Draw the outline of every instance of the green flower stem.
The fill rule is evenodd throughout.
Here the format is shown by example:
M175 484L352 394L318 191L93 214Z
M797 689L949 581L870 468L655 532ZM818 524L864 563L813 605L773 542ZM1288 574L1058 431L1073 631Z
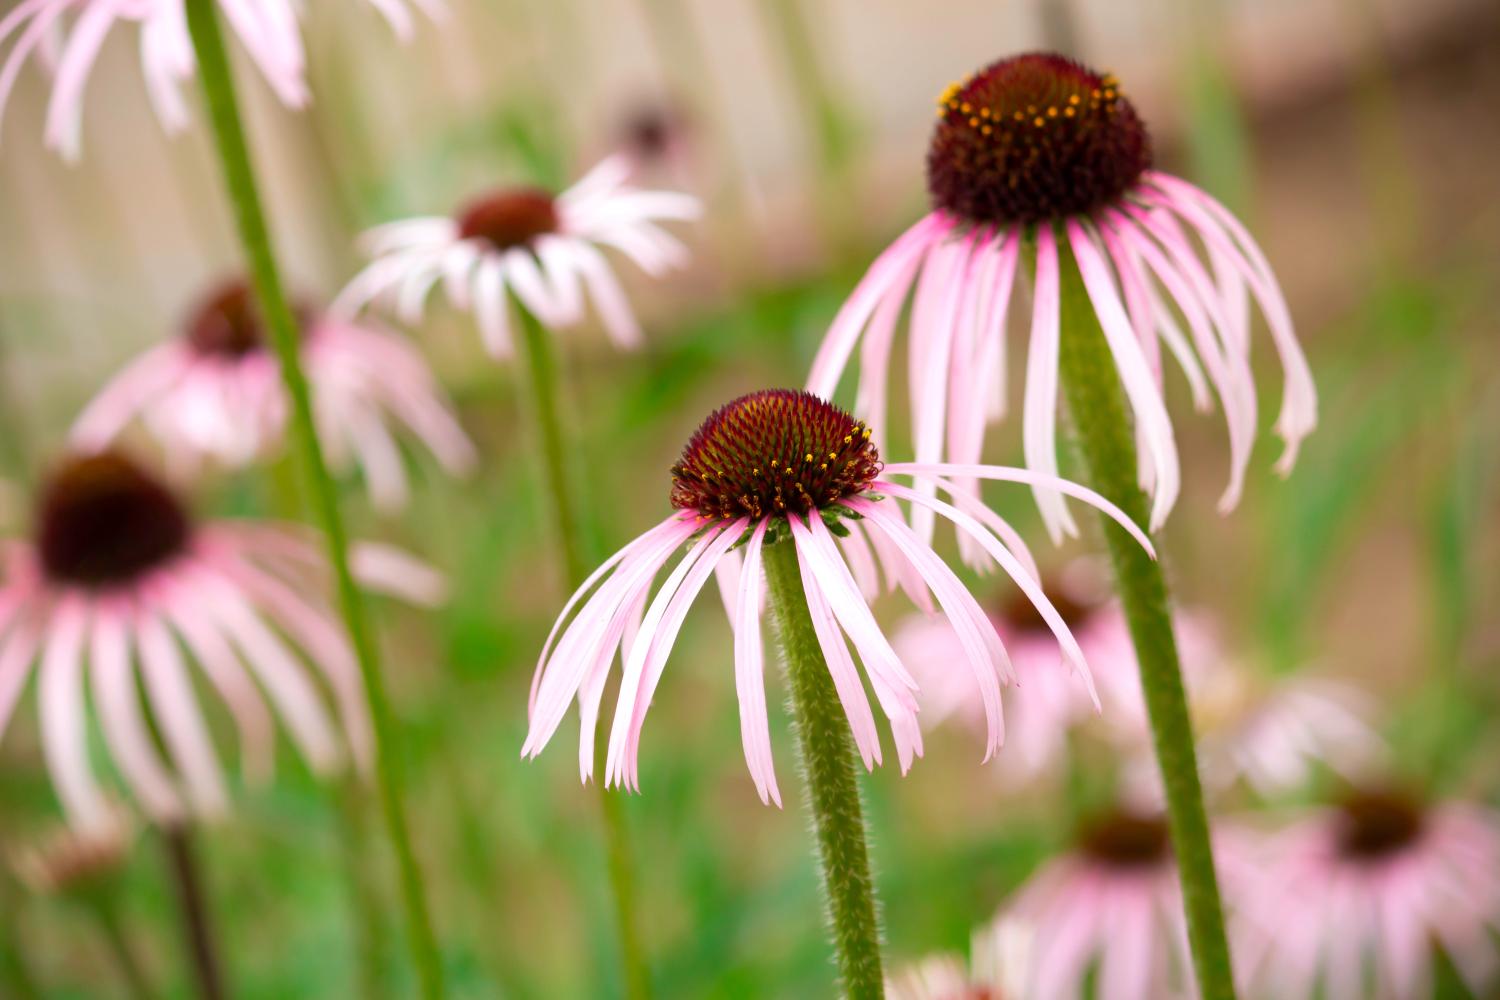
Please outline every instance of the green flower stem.
M0 922L0 995L8 997L14 996L18 1000L39 1000L41 994L26 958L26 951L20 933L20 904L4 873L0 873L0 913L5 913L5 919Z
M225 1000L228 996L217 948L216 938L190 828L184 825L173 825L160 829L178 899L183 935L199 996L204 1000Z
M548 500L569 589L580 586L592 570L586 549L585 524L580 516L578 498L582 495L562 414L559 374L550 334L519 300L511 297L520 320L521 350L526 371L526 389L533 412L533 422L539 441ZM643 1000L651 994L650 978L639 933L632 854L620 796L608 792L602 779L606 741L596 741L595 782L604 823L606 850L624 978L625 995L632 1000Z
M155 993L148 981L136 955L135 950L120 920L114 892L112 886L92 895L88 904L125 985L127 994L134 1000L151 1000Z
M784 539L763 549L769 604L784 655L799 752L805 777L805 798L814 822L827 913L845 993L852 1000L884 997L880 934L852 736L810 617L794 543Z
M1161 567L1116 522L1101 516L1122 602L1139 661L1141 681L1166 794L1169 823L1179 871L1196 974L1203 1000L1233 1000L1234 987L1211 845L1165 579ZM1148 500L1138 484L1134 443L1116 368L1074 259L1065 251L1061 256L1061 381L1091 486L1120 507L1141 526L1148 524Z
M390 984L385 974L383 957L388 951L387 936L384 921L385 908L378 888L371 877L368 789L353 777L343 781L335 793L338 837L344 863L354 935L353 944L359 996L367 1000L384 1000L391 995Z
M214 0L186 0L186 15L220 160L256 294L275 349L292 408L291 423L316 519L326 540L342 615L355 651L372 720L374 771L382 814L396 857L410 949L425 999L434 1000L444 993L439 953L427 908L421 875L409 837L394 749L394 724L363 599L349 568L347 536L335 491L315 430L307 382L300 366L298 332L281 285L251 163Z

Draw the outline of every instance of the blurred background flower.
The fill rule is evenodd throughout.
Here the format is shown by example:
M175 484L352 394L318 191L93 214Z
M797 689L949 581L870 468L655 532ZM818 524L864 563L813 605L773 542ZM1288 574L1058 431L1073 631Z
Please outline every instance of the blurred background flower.
M1215 194L1253 231L1281 282L1320 390L1320 423L1288 484L1252 460L1234 519L1213 513L1225 485L1222 423L1191 416L1191 386L1169 378L1165 391L1184 472L1183 495L1162 536L1181 606L1207 612L1244 687L1224 719L1256 717L1279 691L1328 682L1357 690L1356 713L1390 750L1381 760L1432 803L1497 801L1500 562L1500 205L1497 201L1500 16L1485 0L1382 0L946 3L941 13L891 0L606 0L449 0L446 19L421 25L404 44L368 3L305 3L299 28L313 103L294 113L251 71L241 75L279 249L299 288L341 289L362 266L355 236L381 223L459 206L467 194L520 183L556 192L623 147L636 106L680 109L686 178L633 171L631 184L687 191L704 202L701 221L671 228L691 251L687 267L655 280L626 265L616 272L644 333L642 350L622 355L593 318L567 351L576 462L596 514L583 526L595 564L660 518L664 474L703 414L725 398L801 379L839 306L872 260L927 205L921 159L944 85L1002 52L1057 46L1119 77L1154 136L1159 167ZM539 472L527 461L522 401L509 368L487 362L470 318L434 295L411 337L483 458L468 481L420 473L430 462L416 437L393 431L411 489L403 512L380 516L356 479L343 487L357 535L395 542L431 561L451 580L451 602L431 615L380 605L394 700L405 724L413 819L456 996L612 996L615 962L603 867L572 753L519 762L530 673L566 587L553 567ZM7 535L25 532L35 483L86 403L180 320L183 305L239 266L203 127L162 143L133 25L106 33L89 76L80 163L66 169L40 146L55 85L39 58L14 78L0 158L0 479L14 483ZM639 776L650 797L622 802L640 857L652 862L639 894L660 995L825 996L833 987L824 943L808 922L818 894L802 816L764 809L746 790L727 623L701 601L676 640L674 681L657 691L650 712L676 739L642 748ZM904 957L961 950L1018 886L1068 846L1079 815L1110 801L1125 780L1107 713L1039 780L997 785L961 724L928 727L921 782L881 768L865 782L892 973ZM350 995L355 944L336 809L294 753L283 753L275 784L236 794L236 823L204 833L229 966L242 997ZM1 880L0 976L18 940L39 981L61 996L102 996L117 980L91 926ZM57 815L34 712L16 712L0 745L0 840L11 846ZM1268 830L1337 793L1341 783L1316 755L1301 777L1265 795L1238 777L1215 798L1222 816ZM269 474L219 473L195 491L204 517L282 515L294 508L297 478L276 462ZM128 857L121 872L122 905L147 964L170 965L173 913L152 861ZM986 487L985 500L1033 542L1042 525L1025 491ZM374 886L388 976L403 983L391 887ZM1023 446L1014 424L987 435L985 460L1017 464ZM1437 996L1476 995L1440 952L1431 963ZM908 456L910 415L894 393L887 453ZM216 750L233 745L233 719L202 698ZM878 598L872 610L892 633L908 609L902 598ZM1274 399L1280 373L1256 347L1257 390ZM768 713L772 749L790 749L783 713ZM1220 731L1204 703L1205 754ZM1093 549L1085 537L1043 569ZM964 571L979 599L999 589ZM106 774L110 757L91 743L89 760Z

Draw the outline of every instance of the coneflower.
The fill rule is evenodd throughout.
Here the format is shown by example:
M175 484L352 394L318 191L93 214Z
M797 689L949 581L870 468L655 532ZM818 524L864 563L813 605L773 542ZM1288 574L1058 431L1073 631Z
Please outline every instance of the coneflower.
M236 469L285 447L289 408L275 358L250 287L238 278L215 287L193 307L179 335L147 351L110 380L74 423L71 439L76 449L95 450L110 445L137 418L162 448L171 469L193 469L205 460ZM422 358L407 341L369 322L340 321L305 305L298 310L302 328L301 353L320 437L335 470L357 461L375 507L386 510L402 507L409 494L402 453L388 425L400 424L428 448L449 473L465 474L475 462L474 450Z
M744 395L712 413L690 439L672 473L670 500L675 512L607 560L572 596L543 648L533 685L524 755L535 756L545 747L576 699L581 717L580 773L586 781L593 773L595 731L603 692L618 653L623 665L603 781L639 789L638 758L644 719L687 611L713 573L727 573L744 756L762 801L782 802L772 759L764 686L760 599L764 580L783 648L841 971L852 996L881 988L879 945L854 760L871 769L883 759L878 727L863 688L867 679L886 718L903 773L922 751L917 685L869 610L879 564L889 589L902 588L919 606L930 607L932 596L961 639L960 669L970 672L986 711L985 759L999 749L1004 734L1000 687L1014 677L1006 648L977 601L942 558L907 525L900 501L934 511L968 535L1008 573L1052 632L1067 664L1089 684L1087 663L1069 628L1008 541L1014 534L997 515L955 486L955 476L1045 485L1095 505L1150 549L1145 536L1112 504L1083 487L1023 470L983 465L882 464L868 425L805 391L771 390ZM653 596L653 581L685 545L688 550ZM955 494L953 505L896 479ZM865 669L861 678L850 644Z

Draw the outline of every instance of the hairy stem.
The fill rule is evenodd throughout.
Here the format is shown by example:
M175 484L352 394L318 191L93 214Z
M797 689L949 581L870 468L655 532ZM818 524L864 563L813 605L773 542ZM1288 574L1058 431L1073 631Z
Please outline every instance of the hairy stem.
M350 570L346 530L331 477L316 433L307 382L301 367L297 324L286 300L273 252L244 132L214 0L186 0L186 15L221 165L257 298L277 356L291 406L291 426L316 520L324 536L337 587L339 606L358 661L373 726L373 765L383 818L396 858L411 953L425 999L434 1000L444 993L439 952L427 908L422 879L408 831L394 746L395 727L364 602Z
M512 300L520 318L521 346L526 372L526 386L542 460L548 502L569 590L582 584L591 570L586 549L586 527L580 515L578 500L582 493L575 470L560 401L560 380L550 334L519 300ZM627 826L620 797L607 791L602 780L595 780L605 832L605 845L623 970L625 995L632 1000L643 1000L651 994L650 979L639 931L635 894L635 880ZM597 744L596 775L603 775L604 740Z
M1116 580L1140 666L1140 676L1166 796L1169 823L1180 877L1195 970L1203 1000L1233 1000L1234 986L1209 833L1165 578L1160 566L1117 523L1101 515ZM1060 368L1065 396L1090 484L1142 526L1148 524L1148 502L1138 483L1134 442L1115 365L1074 260L1066 253L1061 260L1061 321Z
M785 661L799 755L805 777L805 801L813 818L827 914L845 994L853 1000L884 997L879 924L851 733L814 629L806 601L795 544L788 538L763 549L769 604Z

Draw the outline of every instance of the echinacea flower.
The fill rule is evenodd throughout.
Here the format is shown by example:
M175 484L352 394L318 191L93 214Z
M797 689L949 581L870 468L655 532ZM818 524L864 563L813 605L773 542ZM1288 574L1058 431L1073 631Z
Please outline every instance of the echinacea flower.
M81 414L72 429L72 446L85 452L108 447L137 417L161 446L171 467L189 470L208 458L228 468L239 468L278 449L285 439L289 408L276 357L250 287L236 279L214 289L192 310L180 335L149 350L119 373ZM302 323L302 365L310 386L316 426L331 464L338 469L357 459L375 506L387 510L402 506L408 493L403 456L386 423L400 422L427 446L450 474L467 472L476 454L419 354L403 339L374 325L337 320L304 307L298 310Z
M1425 803L1401 791L1364 789L1349 794L1340 804L1272 835L1243 905L1246 964L1264 995L1289 1000L1320 996L1340 1000L1368 997L1413 1000L1432 996L1434 955L1440 948L1476 996L1490 996L1500 970L1500 952L1495 935L1500 932L1500 817L1484 806L1457 801Z
M1089 682L1085 658L1070 630L1013 547L1014 532L991 510L964 494L952 505L891 480L903 477L953 493L955 476L1047 485L1099 508L1127 528L1149 552L1147 538L1117 508L1084 487L1022 470L983 465L881 464L867 425L805 391L769 390L743 396L712 413L690 439L672 473L671 504L677 511L611 557L573 594L544 646L533 683L524 756L534 757L546 746L576 696L581 718L580 772L585 781L592 775L594 737L602 693L618 650L624 658L620 689L608 750L605 781L638 789L638 749L644 718L687 610L713 571L734 573L729 586L743 750L761 799L780 804L767 723L761 633L762 547L793 544L812 621L865 768L882 761L878 730L846 638L852 643L891 729L903 773L923 747L917 719L917 685L871 614L866 597L878 589L877 559L889 588L901 587L920 607L931 608L928 588L962 640L962 656L952 669L972 672L988 723L985 759L998 750L1003 734L1000 685L1014 678L1007 652L976 600L939 556L912 532L897 503L901 500L936 511L970 536L1009 574L1053 632L1067 662ZM653 597L652 581L685 544L688 550Z
M1164 521L1179 491L1180 470L1172 423L1164 404L1162 346L1178 360L1200 410L1217 395L1225 413L1230 445L1229 482L1219 506L1226 511L1238 501L1256 427L1257 403L1250 362L1250 301L1259 304L1285 372L1285 390L1276 428L1287 444L1277 468L1290 470L1300 442L1316 423L1316 391L1276 279L1245 227L1212 197L1185 181L1153 169L1150 136L1116 81L1057 55L1027 54L999 61L944 91L926 165L932 211L878 257L835 318L808 375L808 391L831 398L857 345L861 364L855 413L878 425L884 421L893 337L906 301L914 286L908 335L910 396L916 461L978 462L986 424L1005 412L1006 322L1017 272L1031 272L1032 310L1026 361L1023 436L1026 465L1040 473L1055 474L1061 295L1064 279L1079 277L1108 344L1136 424L1141 482L1152 495L1151 528ZM1037 502L1054 538L1077 531L1060 495L1040 487Z
M1059 651L1047 627L1030 604L1010 598L989 612L992 625L1007 646L1018 682L1005 707L1008 751L1002 775L1015 781L1033 778L1057 763L1067 751L1070 730L1096 717L1091 692L1077 676L1058 669ZM1089 663L1107 727L1149 735L1134 648L1121 608L1105 600L1103 588L1091 569L1078 565L1054 580L1042 578L1059 614L1069 626ZM914 614L897 631L893 644L921 686L925 722L930 728L953 716L974 728L984 724L972 678L950 668L962 647L948 622ZM1222 654L1199 613L1178 615L1177 628L1186 672L1194 675Z
M1001 912L1028 925L1034 932L1026 998L1080 997L1092 970L1097 969L1096 996L1113 1000L1184 1000L1195 995L1186 926L1166 819L1158 814L1119 809L1094 817L1081 826L1074 849L1042 866ZM1226 890L1240 881L1226 879L1239 864L1240 848L1221 835L1215 839L1215 855Z
M1022 1000L1030 966L1030 953L1033 936L1031 928L1013 918L1003 917L974 932L972 937L970 958L967 964L957 955L943 954L931 956L890 976L886 984L886 1000Z
M1337 680L1304 676L1269 680L1255 676L1222 656L1203 668L1185 670L1189 706L1198 738L1198 763L1203 786L1210 794L1222 793L1241 782L1260 797L1269 798L1303 789L1321 767L1351 782L1362 779L1383 763L1386 745L1370 721L1375 712L1362 692ZM1130 756L1123 779L1128 796L1137 803L1161 803L1163 793L1157 762L1150 748L1150 732L1142 710L1133 724L1111 725L1110 730Z
M415 324L432 289L440 281L450 301L458 308L473 311L486 348L496 358L511 353L508 295L512 295L546 327L555 331L578 323L584 317L586 292L612 340L620 347L631 348L640 342L640 330L623 291L600 247L614 248L654 277L686 262L686 247L657 224L662 221L695 219L700 209L695 198L675 192L638 190L628 184L630 161L619 153L604 160L560 196L534 187L499 188L467 204L453 217L420 217L381 225L365 235L364 246L375 259L340 294L333 307L336 314L350 316L379 296L392 300L404 321Z
M267 697L313 771L325 775L342 766L346 745L361 766L369 759L369 722L353 652L325 597L326 569L314 540L292 526L245 521L197 522L170 489L117 452L64 459L40 488L32 537L0 542L0 738L35 666L42 747L54 787L72 826L96 830L111 821L111 806L89 763L88 706L91 701L107 748L130 792L153 821L167 824L224 813L228 796L211 733L194 690L193 665L226 706L240 739L246 774L254 780L269 773L276 736ZM375 576L389 583L394 567L415 561L376 549ZM406 565L401 593L411 598L433 583ZM326 705L325 686L337 705L338 725ZM162 759L152 732L158 733L170 763Z
M149 96L157 116L168 133L182 130L188 122L188 109L180 88L196 72L196 60L187 26L184 0L20 0L0 21L0 47L13 38L12 49L0 64L0 118L24 64L39 52L55 73L46 115L45 143L71 161L80 155L84 91L104 43L116 23L125 22L138 26L141 64ZM308 103L304 46L297 21L300 5L293 0L218 0L218 7L272 91L287 106L299 109ZM436 17L444 14L443 0L369 0L404 40L413 32L412 6Z

